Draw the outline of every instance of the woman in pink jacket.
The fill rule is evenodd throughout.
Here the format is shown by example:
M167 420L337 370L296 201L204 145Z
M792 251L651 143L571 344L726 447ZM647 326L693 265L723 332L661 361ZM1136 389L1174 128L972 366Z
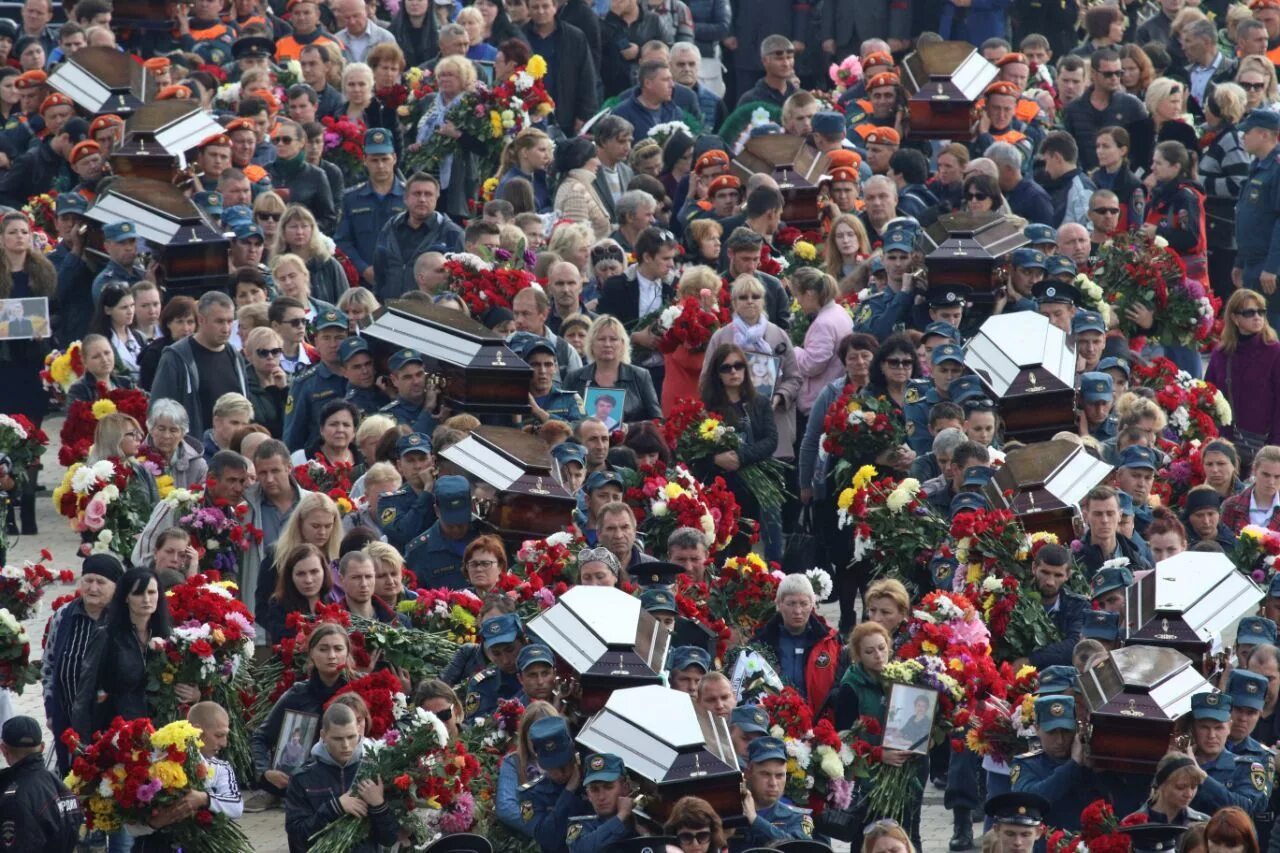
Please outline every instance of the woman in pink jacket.
M802 268L792 277L792 287L802 312L813 317L802 346L795 347L795 357L802 380L798 406L802 419L807 420L815 400L824 387L843 374L844 368L837 355L837 348L841 340L853 332L853 321L843 306L836 302L837 288L835 280L823 271L813 268Z

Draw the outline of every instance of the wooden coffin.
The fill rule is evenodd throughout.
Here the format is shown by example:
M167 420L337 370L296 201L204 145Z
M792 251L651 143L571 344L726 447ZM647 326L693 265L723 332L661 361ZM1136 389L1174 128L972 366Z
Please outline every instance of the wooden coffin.
M797 228L816 227L820 221L818 180L828 168L828 157L806 143L804 138L783 133L752 137L733 161L733 169L744 185L753 173L773 174L784 197L783 221Z
M989 317L965 347L965 364L979 376L995 401L1003 422L1005 438L1028 442L1046 441L1059 431L1075 429L1075 354L1067 345L1065 333L1055 327L1042 315L1030 312L1017 312Z
M1189 658L1205 674L1212 672L1213 660L1225 631L1240 618L1255 613L1265 593L1251 579L1237 570L1228 555L1187 551L1162 561L1154 569L1154 607L1150 615L1143 614L1140 624L1130 632L1125 644L1164 647L1178 650Z
M147 178L171 183L187 165L187 154L208 137L222 132L221 126L193 100L166 100L145 105L133 112L126 121L123 141L112 149L109 159L114 175Z
M552 474L552 457L541 439L515 428L486 426L475 431L465 439L440 452L442 473L457 473L488 484L498 492L495 500L478 502L477 514L497 530L510 547L517 548L524 540L545 538L571 525L576 502Z
M121 220L136 223L138 235L159 263L159 283L170 295L183 294L198 297L208 290L223 288L227 273L228 240L220 231L213 228L198 207L171 183L136 177L115 177L103 184L93 206L85 213L93 225L88 236L89 245L101 254L101 227Z
M742 778L725 719L696 708L691 695L658 685L616 690L602 709L583 726L576 741L588 750L618 754L640 789L636 814L649 829L665 824L676 802L683 796L696 796L708 801L727 827L743 826L741 795Z
M993 302L997 291L1004 286L1003 276L999 272L1009 254L1016 249L1029 244L1018 221L997 213L977 213L959 212L944 215L925 230L923 242L930 289L943 289L957 285L965 285L973 289L975 302Z
M477 321L456 311L429 304L396 300L377 312L374 322L361 333L370 340L376 360L385 368L385 360L395 351L409 347L423 355L426 370L439 389L445 404L455 411L464 411L477 415L524 414L529 411L529 385L533 372L506 344L505 340Z
M1112 466L1087 452L1082 446L1066 440L1037 442L1009 452L1004 463L983 489L993 507L1008 509L1016 515L1028 532L1052 532L1064 546L1076 538L1074 521L1078 513L1078 504L1091 489L1102 482L1112 470Z
M997 77L998 69L982 56L974 46L966 42L952 41L926 45L907 56L902 65L902 82L908 94L908 111L910 123L908 138L971 141L977 137L979 117L976 106L986 88Z
M576 586L569 589L553 606L529 621L526 629L550 648L557 658L557 667L561 674L575 678L581 688L576 710L585 716L599 712L616 690L645 685L660 685L672 635L657 619L640 607L640 599L614 588Z
M1192 695L1213 690L1186 656L1174 649L1148 646L1129 646L1109 653L1080 676L1079 683L1090 716L1086 733L1089 763L1096 769L1152 775L1158 762L1170 750L1172 738L1185 732L1184 718L1189 719Z
M90 114L111 113L126 118L148 101L154 94L156 88L154 79L141 63L137 62L131 55L109 47L84 47L54 69L47 82L55 90L70 97L80 109Z

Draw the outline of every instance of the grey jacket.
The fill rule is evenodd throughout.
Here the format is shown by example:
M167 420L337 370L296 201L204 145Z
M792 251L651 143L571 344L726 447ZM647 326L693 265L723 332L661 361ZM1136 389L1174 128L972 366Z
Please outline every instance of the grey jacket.
M400 212L385 223L377 241L374 263L376 273L375 294L381 302L398 297L409 291L417 289L413 273L413 265L418 256L428 251L461 252L463 247L463 230L438 210L423 227L416 231L408 227L408 212Z
M170 461L165 472L172 476L174 488L190 488L194 486L203 486L207 475L208 467L203 455L203 447L198 439L189 433L184 435L182 440Z
M178 341L163 351L152 387L151 400L173 399L188 412L190 435L203 435L204 431L213 425L204 423L199 398L200 380L191 346L193 335ZM233 358L241 394L246 394L247 386L243 363L240 358Z
M267 548L274 543L263 541L250 548L243 557L240 570L239 587L240 598L250 610L254 612L257 587L263 561ZM244 498L250 509L246 521L261 529L262 510L264 499L261 485L255 482L246 489ZM310 492L301 488L295 481L291 481L294 492L294 508ZM266 642L265 628L259 625L256 643L261 644Z

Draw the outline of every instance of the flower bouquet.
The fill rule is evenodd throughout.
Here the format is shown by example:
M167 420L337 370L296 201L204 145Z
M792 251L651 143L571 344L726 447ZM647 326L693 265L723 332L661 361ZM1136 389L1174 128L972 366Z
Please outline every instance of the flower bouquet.
M1179 441L1198 439L1206 441L1219 435L1222 427L1232 424L1232 411L1223 394L1214 385L1180 370L1167 358L1157 357L1145 365L1133 363L1130 383L1152 389L1155 393L1155 400L1168 416L1169 431L1177 435Z
M655 140L660 147L664 147L669 139L677 134L682 133L692 139L695 135L685 122L678 120L656 124L647 132L646 137Z
M678 615L697 623L716 638L717 644L715 658L721 660L725 658L729 644L733 639L731 630L724 619L713 615L709 604L711 593L709 585L704 582L696 582L686 575L680 575L672 588Z
M358 631L351 630L351 614L340 604L317 604L314 614L309 616L296 611L286 617L286 627L294 633L273 645L273 653L267 661L254 666L252 674L254 683L271 689L261 689L252 697L249 710L249 727L254 728L264 720L274 704L292 685L309 677L309 667L306 650L311 633L321 624L334 623L346 629L351 646L350 660L356 670L368 670L371 666L371 658L364 645L364 635Z
M890 478L875 479L878 472L872 465L864 465L854 474L850 486L842 491L837 499L839 528L853 527L854 542L853 561L867 563L875 577L892 577L898 579L915 595L933 586L928 567L933 550L946 533L946 524L919 495L920 483L912 477L897 484Z
M443 633L458 644L477 642L477 619L483 602L471 591L440 588L428 590L417 589L415 599L406 599L397 605L397 612L408 619L412 628L432 633Z
M46 355L40 375L45 389L55 401L61 402L73 384L84 375L85 369L80 341L70 343L66 351L53 350Z
M709 412L698 399L681 399L676 405L675 410L663 424L663 432L669 446L675 449L677 457L687 461L712 457L725 451L738 452L742 445L741 436L734 427L726 425L720 415ZM739 468L736 473L738 477L757 500L762 511L778 511L786 497L784 464L773 457Z
M370 779L383 779L386 803L402 830L418 843L424 843L440 832L451 833L467 831L474 823L475 803L469 788L479 771L479 764L462 744L449 744L444 724L433 713L417 708L409 712L379 739L367 744L354 782ZM313 853L344 853L361 845L370 835L369 819L344 814L311 838L309 850Z
M743 557L733 557L726 560L719 575L710 585L708 605L711 614L737 630L742 637L749 638L772 617L776 610L775 601L778 585L785 576L776 563L768 564L756 553L750 552Z
M526 66L518 67L506 81L496 81L491 93L492 97L490 123L495 127L492 117L492 112L497 112L502 128L503 146L527 127L548 117L554 110L555 104L546 89L544 81L548 66L542 56L535 54L530 59Z
M863 69L859 58L856 54L851 54L839 63L832 63L828 69L828 74L838 93L842 93L857 84L863 78Z
M118 412L132 416L141 426L146 424L148 401L147 393L134 389L114 388L109 391L104 383L99 383L99 400L92 403L80 400L70 402L65 420L60 432L61 446L59 453L59 463L65 467L86 459L92 446L98 421L106 415Z
M114 457L95 463L91 466L76 461L68 469L61 484L53 491L53 501L60 514L69 519L73 530L80 533L84 542L80 549L83 556L93 553L110 552L123 556L130 554L135 540L150 517L151 509L131 467Z
M713 311L707 309L699 297L688 296L663 309L649 330L658 337L658 350L668 354L676 351L682 345L695 352L705 351L710 339L715 332L729 321L728 312L721 307Z
M27 685L40 683L40 662L31 661L31 643L25 629L17 617L8 610L0 607L0 686L21 694Z
M853 465L872 461L885 452L901 446L906 440L905 428L902 422L902 412L886 397L865 397L850 384L825 413L821 443L823 450L837 460L834 471L836 482L843 486L850 482L854 472Z
M1095 269L1096 277L1116 313L1120 328L1128 337L1152 335L1164 345L1189 345L1203 343L1211 334L1217 309L1216 300L1198 281L1188 278L1184 263L1162 238L1148 236L1139 232L1118 234L1102 246ZM1156 323L1154 331L1140 328L1127 317L1128 308L1140 305L1154 312Z
M653 554L661 558L665 556L667 537L678 527L691 527L702 531L711 555L719 553L740 530L744 522L736 500L721 477L706 485L697 479L681 464L668 467L660 462L652 466L642 466L639 472L630 472L625 478L624 500L633 508L639 526L653 546Z
M408 137L414 134L423 114L424 101L435 93L433 76L431 71L414 65L405 71L404 78L407 91L404 102L395 108L402 132Z
M324 148L323 159L337 164L352 183L363 179L366 173L364 162L364 141L367 128L363 121L355 122L345 115L322 117Z
M502 761L513 747L525 709L523 704L515 699L499 700L497 708L492 715L471 718L460 730L460 738L470 755L474 757L479 766L476 783L473 789L478 799L476 811L477 832L491 832L496 824L494 793L497 789L498 771Z
M510 308L516 294L533 283L533 275L523 270L497 268L494 264L474 255L466 253L455 253L447 256L445 264L446 281L445 288L461 297L474 316L483 316L491 307Z
M796 270L802 267L824 268L822 253L819 247L823 244L822 234L812 230L804 231L794 227L785 227L778 230L774 237L774 248L783 253L788 270Z
M57 190L51 189L47 192L32 195L22 207L22 211L27 217L33 227L37 227L51 234L56 232L56 201L59 194Z
M1256 525L1250 524L1243 527L1237 536L1236 543L1229 555L1236 568L1260 585L1264 585L1276 570L1276 562L1280 554L1280 534Z
M572 584L577 582L576 563L578 554L587 544L585 539L574 530L562 530L544 539L536 540L525 540L516 554L512 570L521 577L528 579L538 578L539 586L554 586L559 583Z
M978 755L992 757L995 761L1008 764L1014 756L1026 750L1028 739L1036 734L1034 709L1035 691L1039 681L1038 672L1030 665L1021 668L1018 673L1005 681L998 692L982 696L972 689L966 701L968 731L965 736L965 744Z
M394 666L403 669L415 678L433 677L449 663L458 649L458 644L449 631L429 632L412 628L407 628L397 623L386 623L351 615L351 627L363 636L363 646L369 653Z
M943 590L936 590L925 595L913 611L907 628L908 638L897 653L902 657L910 658L922 655L941 655L952 657L954 652L967 648L984 649L990 646L990 631L979 615L972 601L962 594Z
M242 559L249 549L263 540L263 532L245 519L250 509L245 502L235 506L224 500L216 500L213 506L202 504L177 519L177 525L189 534L192 546L199 555L199 570L203 572L212 571L238 576Z
M5 565L0 572L0 606L21 622L33 616L43 595L43 589L56 581L67 584L75 583L76 577L71 570L61 570L56 576L48 570L43 561L52 561L52 555L44 549L41 553L42 562L27 561L20 567L16 565Z
M815 722L808 704L793 687L786 687L778 694L764 697L761 703L770 720L770 735L783 741L787 753L785 794L793 802L820 814L829 804L837 808L847 808L852 800L852 778L868 776L870 750L855 751L827 717Z
M398 719L407 713L408 704L404 686L398 677L389 670L381 669L350 681L336 692L325 704L326 709L341 695L351 693L359 695L364 701L369 710L369 723L365 736L369 738L381 738L393 727Z
M1201 457L1202 442L1198 439L1192 439L1177 445L1169 454L1169 461L1157 471L1153 486L1152 493L1158 496L1162 505L1173 507L1183 507L1189 490L1207 481Z
M43 430L35 426L22 414L0 414L0 454L8 455L10 460L9 473L20 485L26 481L32 470L39 467L40 459L48 446L48 437Z
M1133 850L1132 839L1128 834L1118 831L1122 827L1140 825L1149 822L1145 814L1133 814L1122 820L1118 819L1111 804L1102 798L1093 802L1081 812L1081 831L1074 835L1060 829L1050 832L1046 840L1046 853L1129 853Z
M146 825L157 809L178 803L191 791L207 790L214 773L199 751L202 744L200 730L185 721L176 721L156 731L147 717L127 721L119 716L86 747L71 728L61 737L74 756L71 772L64 783L82 801L88 829L112 833L128 823ZM170 825L165 831L177 846L192 853L241 853L253 849L237 823L207 809L198 810L192 818Z

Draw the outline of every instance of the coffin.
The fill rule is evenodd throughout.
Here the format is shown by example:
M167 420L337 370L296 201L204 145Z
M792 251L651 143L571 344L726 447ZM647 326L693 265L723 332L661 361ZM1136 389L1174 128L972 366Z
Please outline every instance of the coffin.
M581 690L577 710L584 716L595 713L605 706L611 695L617 690L645 685L660 686L670 643L671 633L650 614L643 610L639 599L615 588L574 586L562 595L555 605L528 622L527 629L554 652L560 675L576 678ZM613 752L617 750L603 748L597 751Z
M1096 769L1152 775L1159 760L1169 751L1172 737L1184 733L1184 717L1189 719L1192 695L1213 690L1186 656L1175 649L1149 646L1131 646L1111 652L1081 675L1079 682L1090 717L1086 733L1090 765Z
M782 218L788 225L801 228L818 226L820 219L818 180L827 171L828 157L806 143L805 138L783 134L773 134L754 137L748 140L744 149L733 160L733 169L744 185L753 173L771 174L776 180L785 200Z
M104 182L94 204L85 214L94 225L88 236L89 245L101 253L101 226L119 221L136 222L139 236L159 262L158 284L167 289L168 295L184 294L196 297L211 289L222 289L226 280L228 240L220 231L214 229L197 206L171 183L135 177L120 177Z
M997 403L1006 438L1027 442L1045 441L1061 430L1075 431L1075 354L1067 345L1065 333L1038 313L1017 312L989 317L965 348L965 364L979 376Z
M201 110L197 101L185 100L165 100L141 106L126 120L123 142L114 147L109 158L113 173L120 176L150 178L157 181L172 182L179 172L187 167L186 154L208 137L222 132L221 126L206 112Z
M153 97L156 86L150 73L130 55L110 47L86 47L76 52L51 73L48 82L53 89L70 97L81 110L91 114L112 113L126 118Z
M923 242L929 289L942 289L962 285L971 287L973 308L983 320L989 315L999 290L1005 286L1004 269L1007 257L1014 250L1028 244L1017 221L996 213L961 213L945 214L925 230Z
M1076 538L1074 520L1078 513L1078 504L1091 489L1102 482L1113 468L1109 464L1093 456L1081 446L1065 440L1055 440L1035 443L1009 452L1004 463L984 488L984 492L993 507L1006 509L1014 513L1028 532L1048 532L1056 535L1060 543L1067 544Z
M906 57L902 65L902 80L909 97L908 108L910 123L908 138L971 141L978 136L978 116L976 106L986 88L997 77L998 69L982 56L974 46L966 42L952 41L926 45Z
M665 823L679 798L691 795L707 800L728 827L745 825L741 804L742 774L735 755L726 720L696 709L691 695L654 684L615 691L603 708L588 721L577 736L577 742L588 750L618 754L641 789L635 813L650 830Z
M423 354L426 370L442 394L443 402L455 411L465 411L477 415L524 414L529 411L529 385L533 372L506 344L505 340L480 323L454 310L417 302L395 301L376 313L374 322L361 333L371 342L376 360L385 368L385 359L396 350L409 348Z
M571 525L576 502L552 474L553 461L545 443L537 437L514 428L486 426L475 430L466 438L440 452L443 474L457 473L490 485L499 493L493 501L481 501L478 510L480 517L496 528L510 547L517 548L524 540L545 538Z
M1131 633L1125 645L1168 647L1182 652L1204 673L1212 672L1212 656L1218 649L1225 631L1240 618L1254 613L1265 594L1250 578L1238 571L1227 555L1219 553L1184 552L1159 562L1154 571L1154 606L1149 615L1143 612L1141 623Z

